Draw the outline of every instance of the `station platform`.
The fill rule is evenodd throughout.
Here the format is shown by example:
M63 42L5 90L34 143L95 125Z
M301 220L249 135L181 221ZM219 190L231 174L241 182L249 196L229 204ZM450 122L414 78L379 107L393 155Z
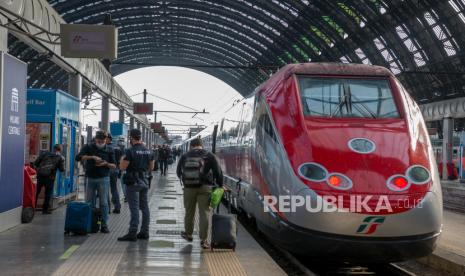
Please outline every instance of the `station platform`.
M460 182L459 180L451 181L445 180L441 180L441 184L443 195L444 207L447 209L453 210L465 213L465 183Z
M438 242L437 247L433 253L429 256L418 260L420 262L439 271L444 272L444 275L451 275L464 276L465 274L465 213L447 210L444 210L443 225L443 231Z
M52 215L43 215L39 212L31 223L21 225L0 234L0 266L2 275L266 275L270 276L287 275L248 233L243 227L239 225L237 247L235 252L228 250L216 250L212 252L202 249L197 235L190 244L178 235L183 228L183 219L184 211L181 185L173 172L169 171L166 177L155 173L152 187L149 193L150 197L149 201L151 213L150 238L148 241L140 240L136 242L118 242L116 238L128 232L129 212L126 202L122 207L121 214L111 214L109 220L110 235L98 233L85 236L65 236L63 230L64 226L65 206L55 210ZM196 224L194 235L198 232Z

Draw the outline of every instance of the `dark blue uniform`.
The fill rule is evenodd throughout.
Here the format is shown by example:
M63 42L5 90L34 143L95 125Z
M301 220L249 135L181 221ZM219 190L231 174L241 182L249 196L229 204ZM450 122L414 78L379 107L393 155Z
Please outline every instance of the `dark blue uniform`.
M149 163L154 160L153 152L141 144L136 144L125 151L125 155L124 160L129 162L124 179L124 184L126 184L126 193L131 215L129 231L129 234L133 235L137 234L139 222L139 208L142 213L142 221L140 233L148 236L149 231L150 213L148 203L148 178L151 173L149 170Z

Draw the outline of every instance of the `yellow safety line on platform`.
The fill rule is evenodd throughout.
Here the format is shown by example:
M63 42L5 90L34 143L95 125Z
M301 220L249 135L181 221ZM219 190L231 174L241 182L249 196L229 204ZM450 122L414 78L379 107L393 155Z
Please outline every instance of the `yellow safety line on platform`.
M233 276L247 275L239 260L234 252L230 251L219 251L209 252L209 251L204 253L205 260L207 264L209 273L212 276L234 275Z
M65 260L69 258L79 247L79 245L73 245L69 248L67 249L59 259L61 260Z

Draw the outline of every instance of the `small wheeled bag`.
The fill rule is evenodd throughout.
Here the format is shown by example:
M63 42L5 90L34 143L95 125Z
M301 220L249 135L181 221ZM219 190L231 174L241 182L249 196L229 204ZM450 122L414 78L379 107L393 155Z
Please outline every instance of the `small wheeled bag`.
M75 201L68 203L66 211L65 226L65 234L74 233L72 234L84 235L90 233L92 229L92 209L90 203Z
M231 210L230 201L228 201L228 214L219 214L219 205L217 209L217 213L212 214L212 229L211 242L210 246L212 252L214 248L215 249L231 249L235 251L237 240L237 218L235 214L231 214Z

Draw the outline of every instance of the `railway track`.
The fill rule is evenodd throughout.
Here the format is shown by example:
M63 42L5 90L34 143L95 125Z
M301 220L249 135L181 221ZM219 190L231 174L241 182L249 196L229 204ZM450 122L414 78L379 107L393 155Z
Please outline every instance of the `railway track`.
M304 275L311 276L320 275L324 276L329 275L361 275L394 276L414 276L415 274L404 269L397 265L392 263L382 264L352 264L346 263L342 264L326 263L311 263L303 261L302 259L270 243L268 239L256 229L254 222L245 216L239 214L238 216L239 221L254 238L268 253L283 269L289 275Z

